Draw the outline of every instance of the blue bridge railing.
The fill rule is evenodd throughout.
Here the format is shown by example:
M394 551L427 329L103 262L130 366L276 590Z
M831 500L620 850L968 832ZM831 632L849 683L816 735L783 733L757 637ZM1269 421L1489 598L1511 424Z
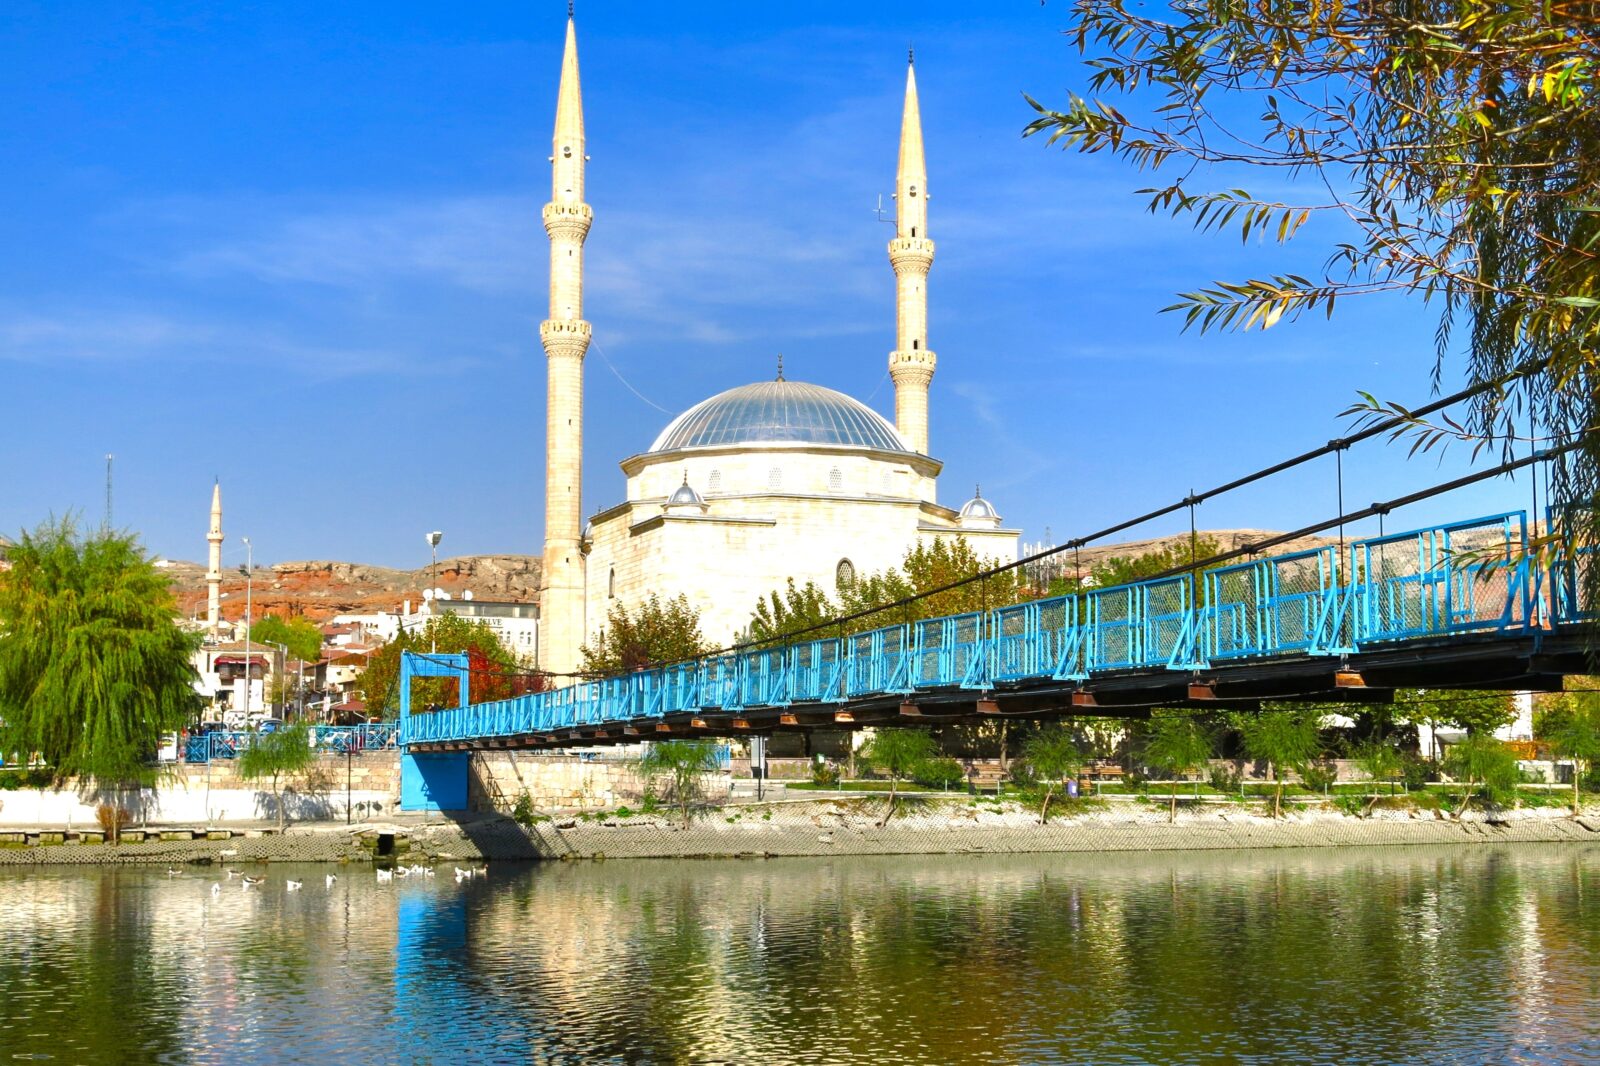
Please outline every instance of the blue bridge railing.
M1339 656L1410 641L1544 630L1590 617L1579 595L1588 552L1572 552L1546 568L1529 554L1526 514L1516 511L1353 542L1344 553L1332 546L1256 559L1202 572L1088 591L975 613L916 621L839 637L731 653L499 701L404 716L401 744L519 735L714 709L727 712L913 693L934 689L981 690L1029 681L1083 681L1102 674L1157 670L1187 671L1288 656Z
M320 753L338 755L397 747L399 730L396 722L344 726L311 726L309 732L309 744ZM253 743L258 733L226 730L188 736L184 746L184 760L193 763L235 759Z

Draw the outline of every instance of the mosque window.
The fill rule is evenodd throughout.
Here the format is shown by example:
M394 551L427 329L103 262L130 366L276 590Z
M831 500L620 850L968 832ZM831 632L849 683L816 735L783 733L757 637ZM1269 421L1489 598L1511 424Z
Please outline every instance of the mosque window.
M835 466L829 470L829 486L830 490L835 491L841 490L843 481L842 472L839 467Z
M722 475L720 469L713 469L710 473L708 481L708 490L713 493L721 491Z
M614 599L616 595L616 576L614 567L610 569L608 579L608 598Z
M780 467L773 467L769 470L768 479L768 485L769 489L776 490L781 488L782 484L782 472Z
M853 584L855 579L855 567L849 558L842 558L836 566L836 587L843 589Z

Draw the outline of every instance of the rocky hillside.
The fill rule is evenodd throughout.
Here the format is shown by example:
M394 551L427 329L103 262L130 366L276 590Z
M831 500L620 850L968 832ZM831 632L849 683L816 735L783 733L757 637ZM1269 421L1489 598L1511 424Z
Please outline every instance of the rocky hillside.
M403 570L338 561L295 561L259 568L252 592L254 613L304 614L321 622L339 614L397 610L407 598L416 606L429 582L429 569ZM540 559L536 556L506 554L465 556L439 560L437 584L454 597L470 589L477 599L535 601L540 585ZM185 615L203 614L205 607L204 565L190 562L169 562L165 564ZM1171 536L1087 547L1078 552L1079 563L1085 570L1111 556L1135 556L1188 540L1186 536ZM223 612L228 619L243 616L245 581L236 570L225 572ZM1225 551L1275 535L1271 530L1202 530ZM1273 549L1275 554L1329 544L1335 539L1310 537ZM1063 566L1071 567L1071 553L1062 553Z
M406 570L335 561L294 561L258 568L251 591L253 614L302 614L321 622L343 613L395 611L409 598L414 610L430 580L430 567ZM454 597L470 590L476 598L490 600L533 601L539 589L540 561L536 555L470 555L438 560L437 585ZM205 566L190 562L167 562L166 567L184 615L204 614L206 600ZM223 572L223 615L234 619L244 613L246 582L236 569Z

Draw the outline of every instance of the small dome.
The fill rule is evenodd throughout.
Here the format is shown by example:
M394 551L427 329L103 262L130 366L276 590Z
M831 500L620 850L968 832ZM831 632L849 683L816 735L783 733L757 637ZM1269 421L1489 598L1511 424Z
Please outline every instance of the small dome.
M666 508L690 507L704 510L706 506L704 500L696 490L688 484L687 475L685 473L684 481L672 494L665 505Z
M779 379L742 386L726 391L697 404L673 420L652 444L650 451L657 453L692 448L748 444L789 443L847 446L896 453L911 451L888 420L862 403L836 391L816 385Z
M960 521L963 526L983 526L998 527L1002 517L989 500L982 498L980 487L975 492L975 496L964 504L960 511Z

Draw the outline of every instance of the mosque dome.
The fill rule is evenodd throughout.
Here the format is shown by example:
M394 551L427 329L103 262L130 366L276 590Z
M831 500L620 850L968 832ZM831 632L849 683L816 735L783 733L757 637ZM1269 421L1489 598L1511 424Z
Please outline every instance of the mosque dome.
M699 403L674 419L657 438L649 451L659 453L695 448L786 443L840 446L896 453L911 452L890 421L860 402L826 387L780 379L733 388Z
M981 488L975 491L975 496L963 505L959 513L960 524L964 527L998 527L1001 521L1001 516L990 501L982 497Z
M705 503L701 495L688 483L686 475L685 480L672 494L666 504L666 508L689 507L704 509Z

